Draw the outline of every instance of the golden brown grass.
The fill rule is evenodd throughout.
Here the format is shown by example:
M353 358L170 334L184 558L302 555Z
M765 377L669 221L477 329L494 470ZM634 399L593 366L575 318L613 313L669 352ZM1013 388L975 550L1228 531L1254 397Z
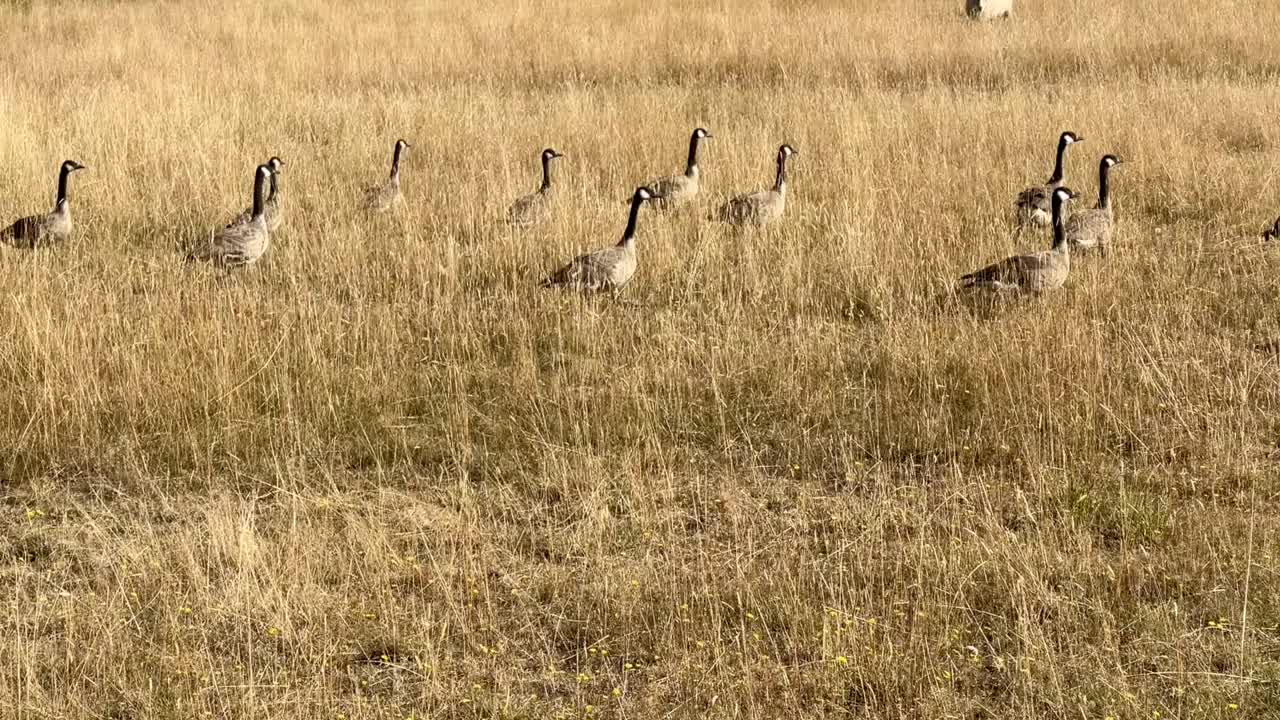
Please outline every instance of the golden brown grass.
M336 3L282 2L21 3L0 8L0 215L6 220L47 206L58 162L70 156L93 168L73 181L76 241L52 252L0 254L0 604L0 716L7 718L803 717L930 718L1218 718L1275 716L1280 702L1280 449L1280 253L1255 238L1280 210L1273 174L1280 154L1280 6L1270 0L1026 2L1017 21L986 26L961 21L958 1L717 3ZM949 293L953 277L1045 238L1009 239L1012 196L1048 173L1056 133L1069 127L1089 138L1069 156L1069 184L1092 196L1098 156L1109 150L1134 161L1117 171L1118 245L1110 258L1080 261L1065 290L1037 299L970 306ZM642 217L639 272L624 304L536 290L533 283L576 251L614 242L637 183L681 168L687 133L698 124L715 132L704 158L706 197L687 214ZM246 204L254 165L277 153L288 160L286 228L262 267L231 276L181 263L178 251ZM787 219L769 232L737 234L699 219L728 193L768 186L779 142L797 146ZM539 150L562 149L563 215L552 228L511 234L499 222L509 200L536 187ZM397 136L416 142L404 169L407 204L398 217L369 222L356 211L359 188L383 176Z

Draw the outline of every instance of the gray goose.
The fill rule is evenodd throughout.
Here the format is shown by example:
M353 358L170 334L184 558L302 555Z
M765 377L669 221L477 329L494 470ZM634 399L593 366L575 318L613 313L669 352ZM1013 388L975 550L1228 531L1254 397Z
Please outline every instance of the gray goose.
M517 227L527 227L544 223L551 219L554 211L555 195L553 191L551 165L554 160L565 156L550 147L541 152L542 174L542 184L536 192L518 198L509 208L507 214L507 223Z
M1071 131L1065 131L1060 136L1056 153L1053 172L1045 184L1028 188L1019 193L1015 202L1018 228L1019 233L1028 226L1047 226L1051 224L1051 194L1053 190L1063 185L1065 174L1065 155L1067 148L1076 143L1083 142L1084 138Z
M776 158L777 170L775 183L772 189L736 196L720 207L715 216L716 219L738 226L763 226L782 216L786 206L786 169L788 158L799 153L788 144L784 144L779 147Z
M380 213L391 209L403 199L400 186L400 164L403 152L413 146L403 139L398 139L394 147L393 158L390 175L384 182L366 189L364 195L364 205L368 211Z
M627 225L621 240L614 246L580 256L553 273L541 283L541 287L556 287L584 291L610 291L617 294L630 280L638 267L635 244L636 226L641 205L655 196L652 190L643 186L636 189L631 201Z
M663 209L673 209L692 201L697 195L700 189L700 171L698 161L699 150L701 141L712 138L712 134L700 126L694 130L690 136L686 168L684 174L665 177L653 181L647 186L652 188L657 206Z
M33 249L65 242L70 236L73 229L68 192L68 183L71 173L89 168L71 160L65 160L60 168L55 205L51 213L23 217L15 221L6 228L0 231L0 242L22 249Z
M271 172L269 165L259 165L255 171L252 214L248 222L228 226L216 234L207 246L192 254L188 259L209 261L218 266L230 269L254 264L265 254L270 244L270 234L265 217L266 188Z
M1084 250L1099 248L1105 253L1112 238L1114 222L1109 190L1109 170L1124 161L1110 153L1101 159L1099 171L1099 193L1096 207L1088 210L1073 212L1066 226L1067 239L1073 250Z
M269 191L264 207L264 216L269 232L275 233L283 222L283 215L280 200L278 178L285 163L277 156L273 156L266 164L271 171ZM253 215L253 207L244 210L227 225L228 228L249 222Z
M1038 292L1060 288L1065 282L1070 270L1070 245L1067 240L1063 216L1065 204L1075 197L1075 193L1067 187L1058 187L1051 192L1051 210L1054 241L1051 249L1009 258L959 278L961 287Z

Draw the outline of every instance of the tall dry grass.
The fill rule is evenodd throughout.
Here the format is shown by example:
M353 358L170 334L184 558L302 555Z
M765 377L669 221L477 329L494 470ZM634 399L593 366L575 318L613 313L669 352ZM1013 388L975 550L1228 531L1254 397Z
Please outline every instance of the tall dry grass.
M1278 252L1254 238L1279 212L1279 6L1268 0L1027 3L1014 23L964 23L955 2L403 3L24 2L0 8L0 213L4 220L47 207L58 162L71 156L93 168L73 181L76 241L56 251L0 255L0 604L0 717L13 718L797 717L1162 718L1275 717L1280 703ZM1012 196L1048 173L1056 133L1070 127L1089 139L1069 156L1069 184L1091 196L1104 151L1132 160L1115 174L1120 229L1112 256L1079 261L1065 290L1032 300L971 307L948 292L954 276L1045 238L1009 239ZM688 131L701 124L715 132L703 158L707 196L689 213L642 216L639 272L624 304L538 291L533 282L577 251L614 242L626 217L622 202L640 181L680 169ZM179 251L246 204L255 163L284 156L287 224L263 266L231 277L181 264ZM737 234L700 220L719 198L770 183L773 151L784 140L798 148L786 221L764 233ZM499 222L507 202L537 185L537 153L548 144L564 152L562 217L549 229L511 234ZM398 217L369 221L357 211L358 189L382 176L397 136L417 143L404 168L408 201Z

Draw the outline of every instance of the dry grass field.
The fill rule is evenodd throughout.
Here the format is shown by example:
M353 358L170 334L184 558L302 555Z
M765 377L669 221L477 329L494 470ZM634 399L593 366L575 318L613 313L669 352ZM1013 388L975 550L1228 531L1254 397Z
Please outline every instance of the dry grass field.
M966 718L1280 718L1280 248L1257 237L1280 211L1280 4L1270 0L1026 0L1011 23L966 23L957 0L414 2L27 2L0 5L0 223L50 207L58 163L71 157L92 168L71 181L76 233L70 245L36 252L0 251L0 718L42 718ZM1006 255L1047 246L1047 232L1011 237L1013 195L1049 174L1057 133L1068 128L1088 138L1068 155L1068 183L1093 203L1098 157L1111 151L1131 161L1113 174L1119 230L1110 256L1079 258L1065 289L1035 298L974 302L952 292L956 276ZM682 169L688 133L701 124L716 135L703 149L704 197L683 213L641 212L638 275L619 301L537 289L536 281L577 252L617 241L636 185ZM286 222L263 264L231 275L182 262L181 250L247 205L255 164L283 156ZM771 184L775 149L794 144L788 215L768 231L739 233L703 219L725 196ZM538 184L537 153L560 149L561 214L553 225L515 233L501 223L506 205ZM405 207L374 219L358 211L359 189L385 176L395 139L414 142L404 168Z

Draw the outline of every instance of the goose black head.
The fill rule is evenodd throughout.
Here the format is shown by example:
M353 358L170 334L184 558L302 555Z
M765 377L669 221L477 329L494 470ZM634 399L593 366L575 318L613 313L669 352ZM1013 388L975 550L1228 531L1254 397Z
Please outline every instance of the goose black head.
M544 162L557 158L561 158L565 156L563 154L551 148L547 148L542 151L541 156Z
M1107 154L1101 159L1102 164L1109 168L1125 162L1123 159L1111 154Z
M788 144L783 144L778 151L778 156L780 161L788 158L793 155L797 155L799 153Z
M710 132L700 126L693 131L693 137L694 137L700 140L703 139L712 138L713 136Z
M273 174L279 174L285 165L285 162L277 156L272 156L266 164L266 165Z
M1064 131L1060 137L1060 143L1065 146L1068 146L1077 143L1083 142L1085 138L1076 134L1074 131Z
M648 201L662 197L646 186L637 187L632 200L639 201Z
M1052 196L1055 201L1060 204L1064 204L1077 197L1077 193L1068 187L1059 187L1054 190Z
M62 172L69 174L76 171L85 170L89 169L89 168L73 160L65 160L61 167Z
M412 146L410 143L403 139L398 139L396 143L396 148L402 150L411 148Z

